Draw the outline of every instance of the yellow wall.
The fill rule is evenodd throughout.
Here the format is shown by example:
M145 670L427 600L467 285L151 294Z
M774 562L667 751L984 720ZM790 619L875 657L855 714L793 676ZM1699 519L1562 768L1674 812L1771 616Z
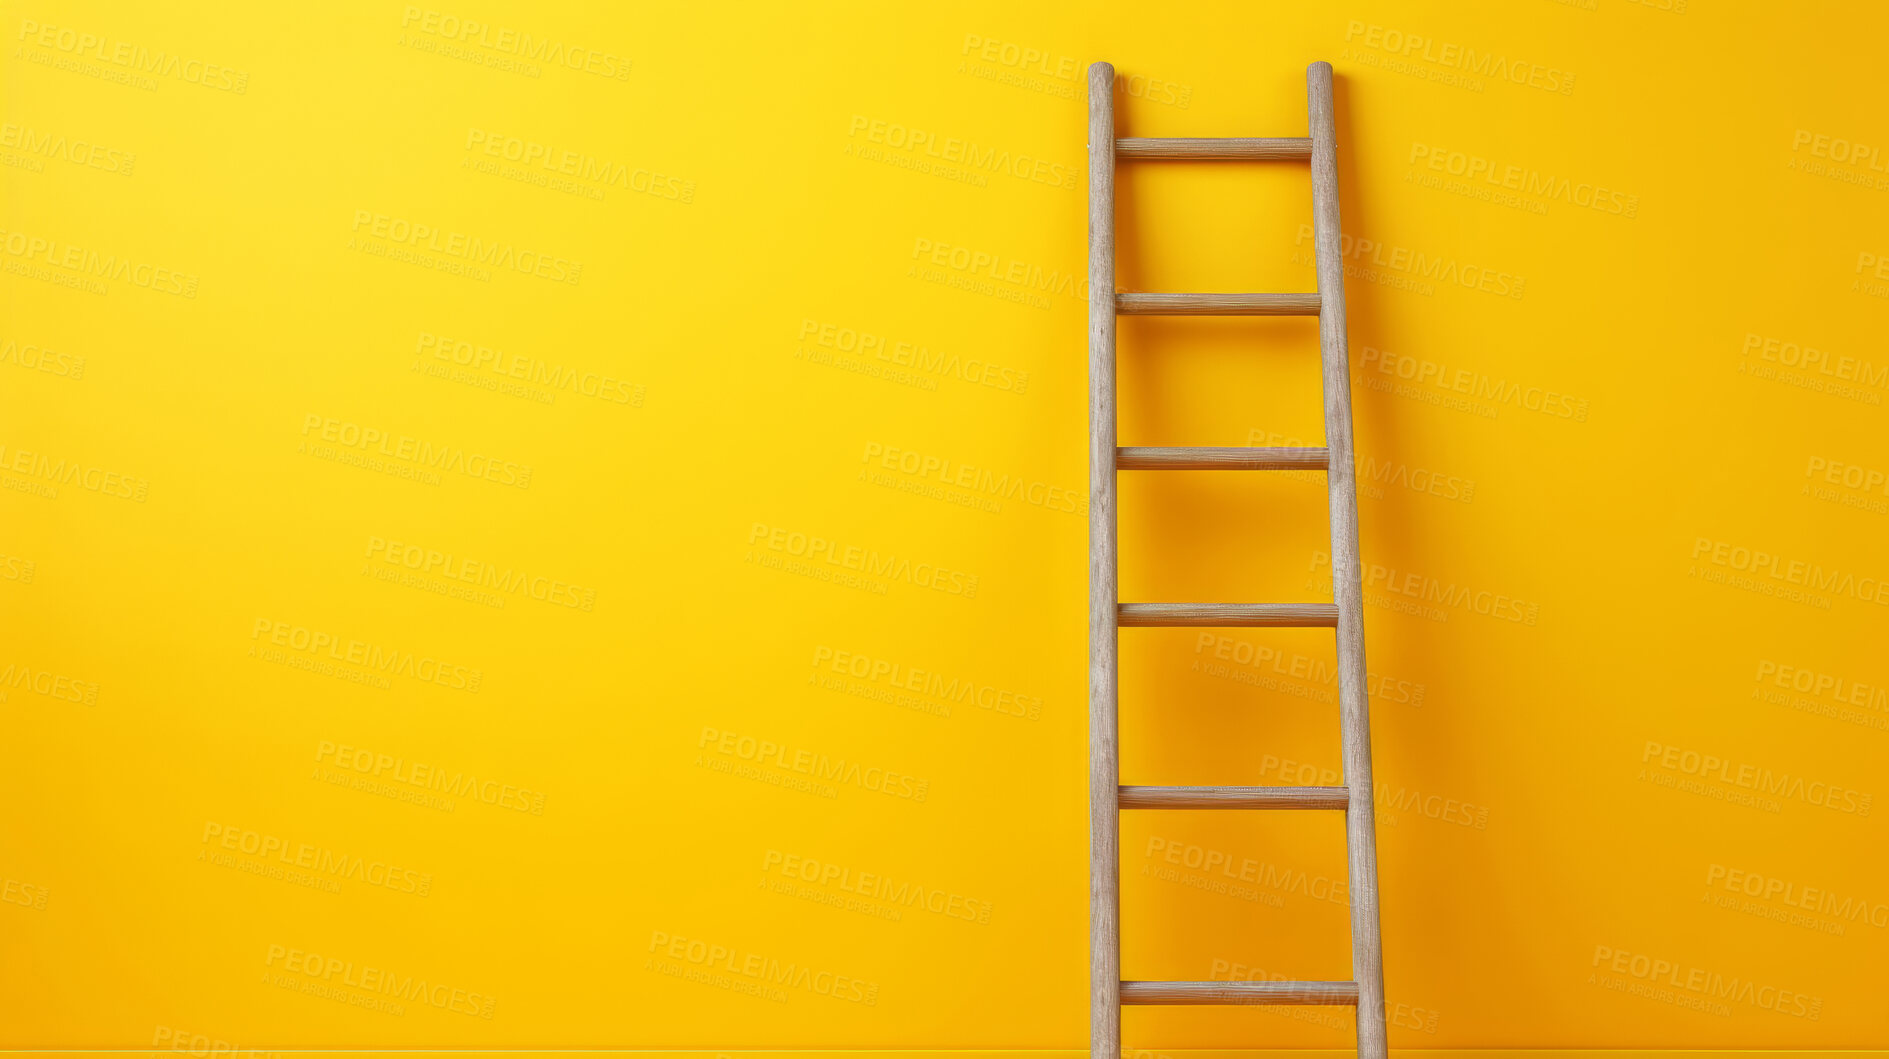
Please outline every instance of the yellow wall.
M6 5L0 276L0 787L0 1046L1078 1048L1086 1042L1084 66L1106 58L1131 78L1118 115L1132 135L1301 135L1307 62L1336 66L1374 712L1390 1038L1398 1048L1863 1048L1884 1045L1886 614L1889 130L1881 113L1880 14L1700 0L1407 4L542 5L354 3L179 11L168 5L42 0ZM1124 970L1136 978L1348 975L1341 823L1332 815L1135 814L1123 821ZM1125 781L1312 783L1338 764L1327 632L1132 630L1122 640ZM1305 475L1127 474L1120 490L1125 600L1329 599L1323 492ZM1124 443L1259 445L1322 437L1310 320L1132 320L1120 329ZM1309 183L1301 166L1137 166L1120 178L1120 284L1130 290L1309 290ZM1147 1048L1350 1047L1345 1010L1131 1010L1128 1043Z

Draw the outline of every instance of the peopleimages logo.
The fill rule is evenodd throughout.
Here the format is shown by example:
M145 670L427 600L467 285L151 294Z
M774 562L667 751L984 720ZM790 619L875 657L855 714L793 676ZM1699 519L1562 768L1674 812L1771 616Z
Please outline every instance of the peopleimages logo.
M1086 64L1076 56L1054 53L1046 49L967 32L961 50L960 72L1019 87L1040 91L1065 99L1075 99ZM1128 97L1188 109L1193 91L1192 86L1178 84L1156 77L1123 71L1116 75L1116 85ZM971 61L986 64L981 68L970 65Z
M198 859L208 859L220 850L274 862L289 869L314 873L315 879L349 880L402 893L423 897L429 895L433 874L381 860L372 860L344 852L234 825L206 820L200 841L205 848Z
M904 908L919 908L937 915L982 924L989 923L992 910L991 903L948 890L861 870L808 856L771 849L763 857L763 871L837 890L864 900Z
M137 74L168 78L208 88L242 94L246 91L249 73L196 58L188 58L97 33L22 19L16 40L85 60L103 62ZM148 87L156 88L153 80Z
M495 130L469 127L464 149L541 172L687 204L692 202L697 185L690 180L591 156L586 153L506 134Z
M522 489L530 487L532 467L447 444L437 443L334 417L309 412L304 417L301 435L345 449L353 449L372 457L383 457L403 461L431 471L448 471Z
M504 566L416 544L407 543L374 535L367 539L366 558L399 568L449 579L471 585L558 606L589 612L595 609L596 590L509 566Z
M475 268L484 267L503 269L555 282L578 284L584 265L560 256L458 231L442 230L437 226L357 208L353 216L352 231L359 237L376 239L411 250L441 255Z
M1823 998L1737 976L1729 976L1678 960L1649 955L1602 944L1596 945L1591 966L1601 972L1626 977L1616 983L1590 977L1590 983L1728 1016L1730 1004L1742 1004L1764 1010L1817 1022L1823 1005Z
M1760 578L1789 587L1846 596L1868 603L1889 606L1889 581L1882 577L1857 574L1713 538L1697 537L1691 555L1692 559L1754 578ZM1758 581L1760 587L1771 588L1763 581Z
M23 689L51 698L92 706L96 705L100 686L97 682L81 680L62 674L17 663L9 663L0 673L0 688ZM4 700L4 693L0 693L0 700Z
M630 72L630 61L615 54L559 41L510 28L409 5L404 8L400 27L464 46L474 46L529 61L557 65L609 79L626 80Z
M543 815L546 795L541 792L437 765L323 740L318 745L316 761L362 776L428 791L439 791L456 797L473 799L485 804L539 816Z
M416 350L418 355L527 384L598 399L609 403L640 405L642 387L610 375L553 364L536 357L508 352L484 345L422 331L419 335Z
M12 363L24 369L35 370L56 376L77 380L84 378L86 359L81 355L58 352L30 343L21 343L9 338L0 349L0 363Z
M29 126L9 122L0 125L0 147L22 151L33 157L59 159L74 165L98 169L108 173L131 175L136 159L135 154L104 145L58 133L41 131Z
M280 1053L242 1047L223 1039L213 1038L208 1035L159 1024L154 1029L151 1050L185 1054L200 1059L281 1059Z
M53 238L17 231L0 230L0 249L8 256L59 268L97 279L124 282L150 291L194 299L198 292L199 279L197 275L123 255L110 253Z
M979 584L978 575L950 569L925 561L918 561L863 546L852 545L816 534L811 534L761 522L753 522L748 537L749 547L759 546L767 551L808 563L815 563L871 578L882 578L965 598L976 598Z
M0 443L0 472L13 472L47 484L45 488L34 491L50 496L57 496L56 485L74 485L94 493L142 503L148 498L149 482L145 479L63 458L55 459L43 454Z
M18 880L8 878L0 881L0 902L40 911L46 910L49 898L49 890L42 886L38 886Z
M1547 173L1530 167L1438 145L1413 142L1408 160L1413 166L1420 164L1429 171L1483 184L1489 187L1629 218L1636 217L1640 201L1639 196L1593 183Z
M1350 19L1345 34L1346 43L1357 43L1405 62L1420 61L1461 76L1487 78L1535 88L1555 94L1570 95L1576 82L1574 73L1534 62L1376 24ZM1469 86L1480 92L1480 85L1473 83Z
M441 1010L490 1020L494 1016L495 1001L494 997L409 975L401 975L392 971L273 943L267 950L266 966L301 976L310 983L328 987L345 987L410 1003L420 1003Z
M1882 686L1863 683L1852 679L1768 660L1761 660L1758 665L1755 681L1772 683L1781 688L1830 699L1838 703L1889 712L1889 691Z
M1376 282L1396 281L1393 285L1406 286L1420 293L1431 293L1431 284L1440 283L1519 300L1527 287L1525 277L1483 265L1348 235L1340 235L1340 254L1349 269L1360 270L1361 278ZM1294 245L1302 248L1314 237L1313 226L1301 224ZM1295 259L1312 263L1302 251Z
M379 674L403 676L455 690L479 691L483 671L396 649L387 648L331 633L258 616L252 627L252 640L260 644L300 654L361 667Z
M1856 166L1874 172L1889 173L1889 161L1885 161L1882 148L1877 145L1822 134L1799 128L1794 131L1792 146L1793 153L1808 147L1813 156L1834 162Z
M1720 887L1728 892L1768 901L1850 922L1864 922L1877 929L1889 928L1889 904L1847 896L1840 896L1822 888L1806 886L1788 880L1714 863L1707 868L1707 887Z
M1193 669L1217 676L1227 676L1240 682L1277 690L1291 691L1295 681L1310 690L1310 685L1319 685L1317 701L1335 702L1340 672L1335 664L1289 650L1205 631L1197 634ZM1426 684L1386 677L1376 672L1367 672L1367 692L1372 702L1389 702L1421 707L1426 693ZM1222 671L1202 668L1200 656L1209 653L1214 660L1251 668L1250 674L1220 666Z
M1040 719L1043 703L1042 698L952 675L854 651L820 645L815 648L812 665L816 668L893 689L927 695L949 704L965 705L974 704L985 711L1034 721ZM940 705L942 716L950 716L949 705Z
M914 260L970 278L1000 282L1027 289L1033 294L1055 294L1086 302L1090 296L1087 278L1061 269L1047 268L994 252L917 236L911 256ZM1039 307L1049 308L1046 300Z
M988 510L999 510L998 501L1020 499L1031 506L1076 515L1086 510L1087 498L1084 492L965 463L945 457L875 442L867 442L860 461L873 469L896 472L922 483L963 490L971 499L992 505Z
M727 974L747 980L746 984L776 993L782 989L800 989L823 997L876 1007L880 989L878 983L730 945L677 935L661 930L653 930L647 951L657 956L680 962L678 977L701 980L700 974ZM646 963L646 969L672 973L652 963Z
M804 748L796 748L772 741L712 727L703 727L698 743L698 750L706 749L723 757L808 777L816 782L857 787L867 791L914 802L925 802L929 792L929 780L883 766L829 757L826 753Z
M1649 740L1644 745L1641 763L1697 780L1717 783L1774 798L1788 799L1850 815L1869 817L1873 807L1873 795L1832 783L1773 771L1768 767L1736 761L1714 754Z
M977 358L933 350L928 346L838 324L803 317L797 338L802 342L840 353L877 361L926 375L954 378L964 382L1019 394L1027 391L1030 371L1010 368ZM933 390L936 384L923 387Z
M1757 359L1847 382L1851 381L1878 388L1889 387L1889 364L1879 363L1785 339L1747 332L1740 355L1746 357L1756 355Z
M1367 562L1361 564L1361 578L1368 597L1379 592L1392 594L1419 606L1432 603L1491 618L1529 626L1537 625L1541 604L1510 596L1505 593L1473 587L1423 574ZM1314 569L1330 566L1329 552L1317 551L1309 568ZM1386 596L1387 605L1399 603ZM1443 613L1426 607L1421 609Z
M1019 179L1070 190L1077 187L1077 171L1075 167L945 134L865 115L855 114L851 117L848 138L863 138L869 143L892 149L911 152L933 160L961 165L980 172L1005 174Z

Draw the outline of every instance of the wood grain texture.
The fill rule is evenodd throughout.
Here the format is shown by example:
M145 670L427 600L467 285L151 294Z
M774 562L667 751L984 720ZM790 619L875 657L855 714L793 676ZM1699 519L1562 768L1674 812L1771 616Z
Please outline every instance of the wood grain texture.
M1116 295L1117 311L1123 315L1308 316L1319 315L1323 302L1317 293L1165 293L1133 292Z
M1091 526L1090 577L1091 1057L1120 1059L1120 1004L1356 1004L1359 1059L1387 1059L1368 703L1366 689L1355 479L1331 67L1319 62L1307 69L1310 138L1262 140L1114 139L1112 65L1097 62L1089 70ZM1350 982L1148 982L1119 980L1119 809L1193 809L1302 808L1346 811L1355 980ZM1324 626L1336 629L1344 787L1118 787L1118 629L1127 626ZM1115 488L1116 469L1272 469L1322 467L1328 471L1334 588L1333 604L1118 604ZM1319 323L1327 443L1324 449L1117 448L1115 394L1116 316L1131 315L1317 315ZM1121 157L1218 159L1310 157L1318 288L1317 294L1115 293L1114 170Z
M1350 804L1349 790L1345 787L1163 786L1123 786L1119 788L1118 802L1121 809L1255 809L1346 810Z
M1141 1005L1349 1005L1357 1003L1359 991L1356 982L1241 982L1125 981L1119 984L1122 1003Z
M1334 627L1339 619L1335 605L1310 603L1242 604L1217 603L1133 603L1118 605L1119 624L1124 627Z
M1329 459L1329 449L1321 448L1133 447L1121 447L1117 449L1116 464L1119 469L1217 469L1236 470L1325 469Z
M1372 764L1359 557L1358 530L1339 195L1336 156L1335 109L1331 66L1319 61L1307 70L1309 125L1313 142L1311 166L1317 280L1322 304L1319 320L1327 447L1330 451L1328 481L1339 687L1342 773L1354 796L1346 819L1357 1010L1357 1053L1360 1059L1387 1059L1378 886L1376 862Z
M1302 160L1310 158L1312 145L1310 137L1241 138L1133 138L1125 137L1116 141L1117 157L1131 159L1224 160Z
M1113 66L1097 62L1089 68L1089 306L1090 464L1089 651L1090 813L1091 1056L1117 1059L1121 1054L1118 840L1117 661L1116 449L1115 362L1116 355L1114 181Z

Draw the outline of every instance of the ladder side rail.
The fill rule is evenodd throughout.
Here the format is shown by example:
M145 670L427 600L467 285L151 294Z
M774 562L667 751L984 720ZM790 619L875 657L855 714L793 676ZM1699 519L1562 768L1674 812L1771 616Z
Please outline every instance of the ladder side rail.
M1357 984L1357 1054L1360 1059L1387 1059L1387 1048L1375 842L1374 799L1359 557L1354 455L1338 188L1332 70L1327 62L1312 63L1307 72L1317 283L1321 299L1320 338L1325 415L1334 599L1338 612L1336 629L1343 779L1351 794L1346 819L1353 948L1353 979Z
M1118 829L1118 638L1116 529L1116 335L1114 182L1116 161L1113 110L1114 67L1101 61L1089 67L1089 254L1090 509L1089 614L1090 841L1091 1059L1118 1059L1121 1053Z

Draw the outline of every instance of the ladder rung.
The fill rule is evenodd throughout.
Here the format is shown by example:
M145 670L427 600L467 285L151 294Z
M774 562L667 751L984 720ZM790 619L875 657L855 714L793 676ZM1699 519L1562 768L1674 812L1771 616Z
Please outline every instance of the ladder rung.
M1116 294L1117 313L1125 315L1246 315L1277 316L1320 315L1321 297L1318 293L1158 293L1134 292Z
M1247 982L1121 981L1120 1000L1123 1004L1154 1005L1236 1005L1259 1004L1303 1005L1355 1005L1358 997L1357 983L1352 981L1328 982L1305 981Z
M1282 448L1202 447L1118 447L1116 451L1117 469L1214 469L1237 470L1328 469L1329 449L1321 447Z
M1311 153L1311 137L1233 138L1136 138L1122 137L1115 140L1116 158L1154 158L1208 160L1309 160Z
M1349 808L1349 787L1319 787L1297 786L1275 787L1227 786L1119 786L1118 791L1118 806L1123 809L1273 809L1344 810Z
M1337 622L1336 604L1304 603L1244 604L1207 603L1118 603L1118 625L1126 627L1177 626L1186 627L1335 627Z

